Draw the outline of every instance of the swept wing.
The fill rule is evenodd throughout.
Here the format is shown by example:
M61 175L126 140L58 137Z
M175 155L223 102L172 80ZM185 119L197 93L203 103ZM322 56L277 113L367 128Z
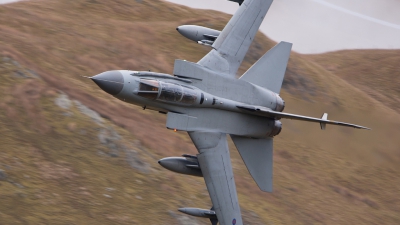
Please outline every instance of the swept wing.
M241 5L238 10L233 16L212 45L213 49L205 56L197 63L214 71L224 73L234 77L246 54L250 45L252 42L273 0L246 0Z
M317 118L287 113L274 111L265 107L257 106L238 105L237 108L239 108L256 115L278 119L282 118L298 120L320 123L321 124L321 128L324 129L325 125L327 124L343 126L351 127L359 129L367 129L369 130L370 128L362 126L349 123L342 122L330 120L327 120L327 116L326 112L322 117L323 118Z
M235 224L243 224L241 216L241 213L238 201L230 157L226 134L211 132L188 132L191 138L199 152L197 156L199 164L201 168L207 188L213 204L213 207L217 215L219 223L222 225Z

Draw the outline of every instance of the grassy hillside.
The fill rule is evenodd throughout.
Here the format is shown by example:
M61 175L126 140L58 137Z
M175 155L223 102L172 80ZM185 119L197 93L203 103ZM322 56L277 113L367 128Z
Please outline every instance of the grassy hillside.
M230 17L214 11L195 10L161 1L136 1L120 0L107 2L91 0L64 1L37 0L0 6L0 130L0 221L5 224L206 224L210 221L182 216L176 209L183 206L207 208L212 205L202 179L176 174L162 168L156 163L159 158L187 153L195 154L196 150L186 134L165 129L165 116L118 101L102 91L91 81L82 77L113 69L148 70L171 73L175 58L197 61L211 49L185 39L174 28L183 24L198 24L220 30ZM326 131L321 131L318 124L284 120L282 133L275 138L274 193L262 193L249 175L232 143L230 143L238 194L246 224L400 224L400 180L397 173L400 168L400 139L396 137L400 130L400 116L378 98L365 92L362 87L338 77L338 70L332 70L328 55L322 55L320 60L293 53L289 62L282 95L287 104L285 111L313 116L328 112L332 119L355 123L371 127L372 132L329 126ZM275 43L259 33L240 71L244 71ZM391 61L382 60L380 65L393 65ZM364 81L363 86L368 87L374 81ZM393 75L388 72L382 70L382 77ZM393 92L395 86L385 86ZM341 59L339 54L331 60ZM351 57L344 62L351 64Z
M325 68L371 96L381 102L388 107L400 112L400 71L398 63L400 62L400 50L354 50L352 51L340 51L319 55L310 55L310 59L321 65Z

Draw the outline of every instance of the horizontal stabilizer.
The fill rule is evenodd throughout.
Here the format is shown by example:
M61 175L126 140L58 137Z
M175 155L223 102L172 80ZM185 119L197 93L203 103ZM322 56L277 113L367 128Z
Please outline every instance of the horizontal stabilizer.
M244 80L270 90L276 93L279 93L282 85L287 65L290 55L292 44L287 42L281 42L266 53L251 67L246 72L240 79Z
M272 192L273 182L273 138L259 139L253 139L239 136L231 135L231 137L245 164L249 172L261 190L267 192Z

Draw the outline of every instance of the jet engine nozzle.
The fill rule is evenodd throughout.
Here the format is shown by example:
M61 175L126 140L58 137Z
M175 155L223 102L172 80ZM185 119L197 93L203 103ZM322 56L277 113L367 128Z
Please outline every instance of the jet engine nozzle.
M189 175L202 177L203 175L197 160L197 157L194 156L184 155L186 157L170 157L164 158L159 160L158 163L165 168L174 172Z
M193 216L207 218L213 219L217 218L216 215L215 211L211 210L202 209L198 208L179 208L178 211L179 211L186 214Z
M122 73L116 70L112 71L107 71L94 76L89 78L92 80L104 91L112 95L116 95L122 91L124 84L124 78Z

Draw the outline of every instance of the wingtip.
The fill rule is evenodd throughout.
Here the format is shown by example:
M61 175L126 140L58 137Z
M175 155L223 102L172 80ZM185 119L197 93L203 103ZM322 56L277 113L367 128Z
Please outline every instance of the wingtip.
M356 128L360 129L371 130L373 130L371 128L362 126L360 126Z
M279 43L281 43L292 46L293 44L293 43L286 41L282 41Z

